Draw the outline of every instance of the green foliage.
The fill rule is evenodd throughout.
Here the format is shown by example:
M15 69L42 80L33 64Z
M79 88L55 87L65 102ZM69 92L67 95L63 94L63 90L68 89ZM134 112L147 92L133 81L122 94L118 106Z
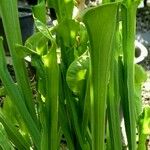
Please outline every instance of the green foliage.
M13 80L8 70L5 58L5 51L3 45L3 40L0 36L0 78L2 81L2 86L0 89L0 96L3 96L3 104L0 110L0 149L21 149L55 150L60 148L60 141L63 134L67 142L67 147L71 150L121 150L123 146L120 125L123 118L124 120L129 150L144 150L146 138L150 131L149 126L150 122L149 117L149 107L142 109L141 94L141 84L147 79L146 74L141 66L134 64L134 50L135 28L136 10L139 2L129 0L121 2L105 0L99 5L95 7L86 9L81 12L80 18L73 19L72 15L75 5L80 11L80 6L82 0L75 1L71 0L46 0L39 0L37 5L32 8L34 16L35 30L34 34L27 39L24 45L22 44L17 7L17 0L0 0L0 12L8 44L13 63L13 67L15 71L16 81ZM54 24L47 25L46 21L46 6L52 8L56 11L57 19ZM30 83L26 65L26 59L35 70L34 79L34 83ZM139 132L139 143L136 147L136 128ZM120 116L121 111L123 114L121 119Z
M84 16L83 20L87 28L89 36L91 48L90 47L91 65L91 74L92 88L91 107L92 115L91 119L92 133L92 149L100 149L104 150L105 124L106 104L107 92L106 94L109 75L110 62L112 54L113 37L115 32L117 17L117 15L118 3L111 3L113 4L108 4L89 10ZM98 18L102 18L99 21ZM109 42L109 45L105 44Z
M139 117L143 111L143 108L141 98L142 100L141 94L141 90L142 92L141 87L143 82L146 81L147 77L147 75L144 69L139 65L135 64L135 100L136 114L136 121L137 119L138 121Z
M48 4L49 9L50 8L54 8L56 12L58 19L58 21L62 22L60 21L67 19L71 19L72 17L73 9L74 5L74 1L72 0L61 0L63 1L57 0L47 0Z
M0 122L0 147L4 150L9 150L7 149L13 150L14 149L10 143L10 142L8 138L7 134L2 124Z
M67 71L66 79L69 87L75 94L80 95L82 94L80 93L84 91L83 89L85 85L86 79L87 81L87 76L89 69L90 58L89 57L88 51L87 50L84 54L79 57L74 61L72 63L69 67Z
M150 114L150 107L148 106L147 105L144 109L144 110L139 120L139 141L138 150L145 149L147 149L146 145L147 146L145 143L149 134L150 134L150 116L149 118Z

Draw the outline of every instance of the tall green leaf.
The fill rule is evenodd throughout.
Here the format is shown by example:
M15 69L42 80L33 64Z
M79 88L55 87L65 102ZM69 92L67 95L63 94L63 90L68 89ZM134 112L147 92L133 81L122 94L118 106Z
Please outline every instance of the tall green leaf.
M0 148L1 146L3 150L9 150L7 149L12 150L14 149L10 143L10 142L8 138L7 134L2 124L0 122Z
M115 30L117 15L118 3L113 3L109 4L103 5L97 7L90 10L84 15L83 20L87 28L87 29L89 36L91 48L90 47L91 65L91 72L92 78L91 76L92 83L91 87L92 93L91 97L92 117L91 123L92 127L92 150L100 150L98 149L104 150L105 127L106 108L107 88L109 74L110 60L112 52L112 43Z
M48 54L43 57L43 60L46 73L46 95L45 99L46 107L46 112L47 126L49 139L48 143L49 147L50 150L54 150L58 148L58 99L59 77L59 73L57 61L56 46L54 43L53 44L48 53Z
M6 132L9 138L9 139L17 148L22 149L29 149L30 145L31 146L18 131L18 130L12 123L9 119L9 117L3 115L3 114L0 110L0 121L5 129Z
M108 95L107 106L108 118L109 132L110 132L109 134L111 149L117 150L121 150L122 148L122 140L121 135L120 122L121 124L120 115L120 103L119 86L119 79L118 79L120 75L118 69L118 64L117 60L113 58L111 65L110 76L110 80L108 86ZM109 142L106 143L109 144Z
M33 97L31 89L29 83L29 81L26 68L25 69L25 64L24 59L19 57L19 55L17 55L17 53L15 45L18 44L22 44L21 37L21 35L19 23L18 9L17 4L17 0L10 0L4 1L6 0L0 0L0 12L4 28L5 33L7 40L8 45L13 62L15 73L18 85L18 86L23 97L28 110L30 113L35 122L37 121L37 118L33 101Z
M0 38L0 70L0 77L2 81L7 92L7 93L12 101L12 102L17 108L26 125L27 128L30 133L30 134L33 139L33 140L37 147L39 147L39 142L38 142L40 139L40 134L38 129L29 112L26 107L25 103L22 98L22 94L21 94L19 89L17 85L15 84L14 83L7 69L6 62L5 58L4 51L2 43L2 38Z
M134 91L135 93L134 84L135 84L134 77L134 63L135 47L134 43L135 39L135 35L136 19L136 12L139 1L138 0L136 1L126 0L128 1L124 1L124 2L121 9L122 17L122 38L123 52L124 72L124 91L126 92L125 97L122 102L123 106L123 112L125 121L125 125L127 136L129 149L136 149L136 120L135 115L136 117L135 110L135 106Z

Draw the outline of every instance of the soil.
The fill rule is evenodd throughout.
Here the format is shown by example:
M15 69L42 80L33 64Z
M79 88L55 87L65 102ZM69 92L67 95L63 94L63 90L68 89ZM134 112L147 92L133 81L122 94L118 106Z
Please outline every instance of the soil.
M146 105L150 106L150 71L147 71L147 75L148 77L146 81L146 82L143 83L142 88L142 96L143 106L148 106Z

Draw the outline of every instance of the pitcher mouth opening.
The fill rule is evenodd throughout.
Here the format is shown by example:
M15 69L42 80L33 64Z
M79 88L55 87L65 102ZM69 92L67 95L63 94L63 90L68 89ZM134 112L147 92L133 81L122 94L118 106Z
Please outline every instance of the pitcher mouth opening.
M134 63L139 63L143 61L148 55L148 51L146 47L142 44L136 40L135 41L135 56Z

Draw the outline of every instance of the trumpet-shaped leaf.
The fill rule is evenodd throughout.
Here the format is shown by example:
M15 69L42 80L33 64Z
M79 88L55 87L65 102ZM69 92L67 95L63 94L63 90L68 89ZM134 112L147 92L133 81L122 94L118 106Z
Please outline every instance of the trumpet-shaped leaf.
M100 150L98 149L104 150L105 126L106 104L107 92L107 88L109 73L110 61L112 53L112 44L115 31L116 24L117 18L118 3L110 3L112 4L108 4L100 6L99 6L90 10L83 16L83 20L87 28L87 29L89 36L91 48L90 47L91 65L91 72L92 76L91 78L92 86L91 84L92 92L91 100L92 114L92 118L91 122L92 126L92 150Z

